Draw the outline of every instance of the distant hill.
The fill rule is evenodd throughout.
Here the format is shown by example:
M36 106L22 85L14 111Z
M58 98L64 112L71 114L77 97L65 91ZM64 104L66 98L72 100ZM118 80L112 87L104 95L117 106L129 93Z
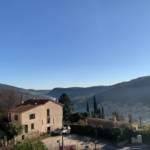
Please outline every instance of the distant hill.
M87 101L89 102L90 110L93 110L93 97L95 94L98 105L101 107L103 106L105 109L105 113L107 117L111 116L112 111L116 110L120 112L120 114L124 115L127 121L127 117L129 113L133 115L133 120L137 122L139 117L139 116L143 116L144 121L145 121L150 124L150 76L145 76L147 77L142 77L126 82L124 82L109 86L103 86L84 88L56 88L49 92L50 95L58 98L63 92L67 93L73 102L77 111L86 111L86 105Z
M90 111L93 110L93 96L95 95L99 107L104 107L105 112L105 116L106 116L108 120L112 113L112 111L116 110L127 119L125 120L128 121L128 114L132 114L133 116L133 121L137 122L139 121L139 117L142 116L142 119L143 123L150 123L150 76L145 76L147 77L142 77L126 82L122 82L114 85L106 86L97 86L84 88L80 87L64 88L55 88L52 90L39 90L27 89L19 88L12 86L1 84L0 85L0 89L10 88L18 92L24 92L24 98L27 99L31 99L32 97L39 98L47 98L52 97L59 98L62 93L67 93L68 95L71 99L75 107L75 111L80 111L85 112L86 110L86 106L87 100L89 103Z
M19 94L21 95L21 93L24 93L24 100L31 99L34 97L34 98L41 99L47 99L52 97L47 95L46 94L51 91L49 90L40 90L26 89L16 87L8 85L2 84L0 84L0 90L5 89L11 89L15 91Z
M108 88L107 86L94 86L96 87L81 88L81 87L65 88L55 88L48 93L47 95L54 95L52 96L58 98L60 97L62 93L67 93L69 97L73 100L75 100L79 98L79 97L86 96L90 96L96 94L101 91Z

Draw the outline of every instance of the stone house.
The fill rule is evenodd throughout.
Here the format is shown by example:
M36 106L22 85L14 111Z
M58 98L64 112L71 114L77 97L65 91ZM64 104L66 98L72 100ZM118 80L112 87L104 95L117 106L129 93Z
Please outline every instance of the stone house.
M26 134L27 133L36 132L41 133L49 131L54 130L57 128L62 128L63 126L63 104L59 103L58 100L54 101L55 100L37 99L31 99L24 102L18 106L8 111L8 114L9 122L19 122L26 126L25 127L24 133Z

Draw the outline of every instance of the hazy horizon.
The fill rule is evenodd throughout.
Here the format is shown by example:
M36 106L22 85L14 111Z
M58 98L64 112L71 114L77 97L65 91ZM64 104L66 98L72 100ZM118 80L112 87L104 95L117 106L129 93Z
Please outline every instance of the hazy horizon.
M131 79L130 80L122 81L112 84L106 85L93 85L86 87L82 86L78 86L66 87L57 87L46 89L42 88L44 89L39 88L41 89L32 88L28 88L20 87L17 88L22 88L28 90L30 89L35 90L51 90L55 88L86 88L100 86L109 86L113 85L124 82L128 82L132 80L134 79ZM17 87L18 86L13 85L5 84L6 85ZM139 77L135 78L133 78L136 79L141 78ZM144 77L149 77L147 76L141 76ZM0 83L0 84L4 84L5 83Z

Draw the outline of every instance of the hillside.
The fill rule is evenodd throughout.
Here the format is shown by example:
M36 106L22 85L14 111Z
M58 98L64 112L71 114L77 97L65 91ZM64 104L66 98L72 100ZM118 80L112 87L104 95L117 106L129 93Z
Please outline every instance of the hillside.
M85 96L86 97L91 96L98 93L103 90L109 88L106 86L94 86L96 87L81 88L81 87L65 88L55 88L48 93L47 95L50 95L54 97L59 98L62 93L67 93L68 95L71 99L71 100L75 100L80 98L81 97Z
M146 76L148 77L142 77L126 82L124 82L110 86L104 86L85 88L59 88L52 90L52 91L48 93L58 98L58 94L59 95L64 92L68 94L73 101L74 105L75 105L76 111L85 111L86 109L86 105L87 101L89 102L90 110L93 110L93 97L95 94L98 105L101 107L103 106L105 109L105 116L110 117L113 110L115 110L119 111L119 113L123 115L127 118L128 114L132 114L133 116L133 120L137 122L139 117L139 116L143 116L143 120L149 123L150 123L150 117L149 119L150 111L150 76Z
M20 93L24 93L24 100L31 99L34 97L34 98L41 99L47 99L52 97L50 96L45 95L49 92L51 91L49 90L40 90L26 89L16 87L8 85L2 84L0 84L0 90L5 89L11 89L15 91L20 95L22 94Z
M134 121L138 122L139 118L139 116L142 116L143 123L150 123L150 76L145 76L147 77L142 77L126 82L122 82L114 85L106 86L99 86L84 88L79 87L67 88L55 88L52 90L42 90L24 89L2 84L0 84L0 89L10 88L18 92L24 92L24 99L29 99L33 97L38 98L47 98L52 97L59 98L62 93L67 93L69 97L70 97L75 107L75 111L82 111L82 112L86 111L86 105L87 101L89 102L90 110L93 110L93 97L95 94L99 107L104 107L105 112L105 116L107 116L108 120L112 113L112 111L116 110L122 115L127 119L128 114L132 114L133 116L133 121Z

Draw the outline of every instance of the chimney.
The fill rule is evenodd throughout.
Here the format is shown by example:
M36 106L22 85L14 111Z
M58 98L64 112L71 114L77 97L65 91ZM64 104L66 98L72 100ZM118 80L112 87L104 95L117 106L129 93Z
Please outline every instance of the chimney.
M57 102L58 102L58 99L54 100Z
M35 100L34 96L33 99L34 100Z
M21 93L21 104L24 104L23 97L23 93Z

